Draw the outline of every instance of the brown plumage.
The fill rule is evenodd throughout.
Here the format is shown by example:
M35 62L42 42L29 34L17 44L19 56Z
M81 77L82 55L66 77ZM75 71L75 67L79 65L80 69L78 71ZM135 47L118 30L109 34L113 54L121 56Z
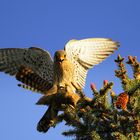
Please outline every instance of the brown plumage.
M59 110L56 108L55 104L51 104L51 106L50 104L47 110L39 122L38 121L37 130L40 132L45 132L43 133L47 132L50 127L54 125L54 122L57 116Z
M34 91L39 92L45 95L57 94L59 89L64 88L68 92L75 94L77 89L83 90L86 80L87 73L89 69L98 64L104 60L116 50L118 49L119 43L106 38L87 38L89 39L77 40L70 40L65 46L64 50L58 51L54 54L54 59L52 59L48 51L38 48L34 47L26 48L8 48L0 49L0 71L16 77L16 79L23 83L18 85L22 87ZM46 115L45 119L53 117L52 112L54 106L50 105ZM41 119L37 128L42 128L42 123L44 126L44 119ZM54 114L57 114L57 111L54 111ZM44 100L41 101L46 101L45 97ZM44 105L45 103L40 102ZM50 123L47 122L46 125ZM38 131L43 131L42 129Z
M32 90L33 91L40 92L42 93L46 91L52 87L52 84L48 83L43 79L36 74L32 69L24 66L21 66L17 74L16 75L16 79L22 82L23 83L25 84L18 84L18 86L20 86L26 89Z
M47 95L49 88L44 87L48 87L52 88L51 87L50 85L55 85L60 87L64 87L66 86L70 89L74 91L77 89L83 89L85 84L86 78L87 73L89 69L103 61L105 59L117 49L119 45L119 43L111 40L112 39L100 38L87 38L89 39L77 40L70 40L65 46L64 50L58 51L56 52L54 56L54 60L53 60L48 52L39 48L34 47L26 48L8 48L0 49L0 70L13 76L15 76L18 74L17 79L25 84L21 87L31 87L28 89L33 89L38 91L38 87L41 92L42 93ZM18 77L20 74L22 67L31 70L30 73L32 76L26 75L26 78L24 78ZM40 85L39 81L43 82L44 83L45 81L45 86L42 86L39 88L39 86L34 86L34 84L31 84L32 79L29 83L27 78L31 79L35 76L38 80L37 84ZM42 88L46 88L45 89L40 89Z
M55 80L54 85L57 85L59 87L67 87L67 90L74 90L76 86L77 89L78 87L79 86L73 83L74 81L73 77L74 73L74 67L71 62L67 59L66 54L67 53L63 50L59 50L61 51L57 51L54 56L54 82Z

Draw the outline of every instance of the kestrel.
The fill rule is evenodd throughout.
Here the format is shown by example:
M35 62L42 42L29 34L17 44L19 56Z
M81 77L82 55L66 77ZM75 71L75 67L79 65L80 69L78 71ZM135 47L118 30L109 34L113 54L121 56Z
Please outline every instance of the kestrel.
M86 76L89 69L98 64L108 57L111 54L118 48L119 43L111 40L112 39L100 38L88 38L90 39L76 40L71 40L65 45L64 50L56 51L54 57L54 59L52 59L49 53L49 52L39 48L34 47L26 48L8 48L0 49L0 71L2 71L16 77L17 80L22 81L23 85L19 84L19 86L21 86L37 92L46 93L54 86L62 87L66 87L67 86L74 90L77 89L83 89L83 88L85 84Z
M101 62L105 59L117 49L119 45L119 43L106 38L88 38L90 39L76 40L71 40L65 45L64 50L56 51L53 60L48 51L42 50L44 49L34 47L26 48L6 48L0 49L0 71L4 72L16 77L16 79L23 83L18 86L34 91L39 92L46 95L50 94L57 93L59 88L65 88L73 92L76 92L76 90L82 90L84 87L88 70ZM45 121L50 119L57 114L58 111L54 110L51 104L43 117L38 124L38 130L45 132L48 130L48 126L42 129Z

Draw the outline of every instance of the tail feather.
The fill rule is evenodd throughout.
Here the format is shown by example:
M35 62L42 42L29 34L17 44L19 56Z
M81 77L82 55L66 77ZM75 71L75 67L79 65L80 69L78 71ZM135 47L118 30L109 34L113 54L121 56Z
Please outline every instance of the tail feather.
M48 131L51 126L53 126L55 118L57 117L58 111L55 107L54 105L50 105L48 108L48 109L43 116L39 122L38 121L37 130L40 132L44 132L44 133Z

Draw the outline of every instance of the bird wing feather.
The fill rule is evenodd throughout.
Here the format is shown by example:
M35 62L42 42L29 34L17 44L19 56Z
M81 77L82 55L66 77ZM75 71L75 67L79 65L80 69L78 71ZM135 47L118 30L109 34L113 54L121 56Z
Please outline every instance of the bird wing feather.
M102 38L88 38L90 39L76 40L71 40L66 44L64 49L65 49L67 55L67 59L69 59L74 66L75 67L74 72L74 77L73 77L76 82L80 87L81 88L83 88L85 84L86 77L88 70L89 69L103 61L105 59L117 49L119 45L119 43L111 40L112 39Z
M47 82L45 83L51 84L53 81L53 61L49 53L49 52L43 50L39 48L33 47L29 47L31 48L24 48L26 49L18 48L8 48L0 49L0 71L12 75L10 76L15 76L18 74L19 76L19 71L20 73L22 67L29 68L32 73L34 73L39 77L45 81ZM22 78L18 78L18 80L30 86L33 84L28 84L27 79L28 81L28 77L26 75L26 82L24 82ZM31 82L31 79L30 80Z

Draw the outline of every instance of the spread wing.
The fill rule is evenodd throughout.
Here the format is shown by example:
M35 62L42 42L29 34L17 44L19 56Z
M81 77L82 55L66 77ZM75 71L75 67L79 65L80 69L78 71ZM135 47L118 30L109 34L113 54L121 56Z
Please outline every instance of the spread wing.
M49 53L39 48L33 47L29 48L24 48L26 49L18 48L8 48L0 49L0 71L11 75L12 76L16 76L17 80L18 80L25 84L24 87L29 88L40 90L40 89L37 88L42 85L44 85L45 86L41 88L43 88L47 87L51 85L53 81L53 62L51 57Z
M119 44L120 43L110 40L112 39L100 38L88 38L90 39L76 40L71 40L66 44L65 49L67 55L67 59L68 59L73 63L75 67L74 72L74 82L75 82L81 87L79 88L83 88L85 84L86 77L88 69L93 67L93 66L98 64L108 57L111 54L118 48Z

